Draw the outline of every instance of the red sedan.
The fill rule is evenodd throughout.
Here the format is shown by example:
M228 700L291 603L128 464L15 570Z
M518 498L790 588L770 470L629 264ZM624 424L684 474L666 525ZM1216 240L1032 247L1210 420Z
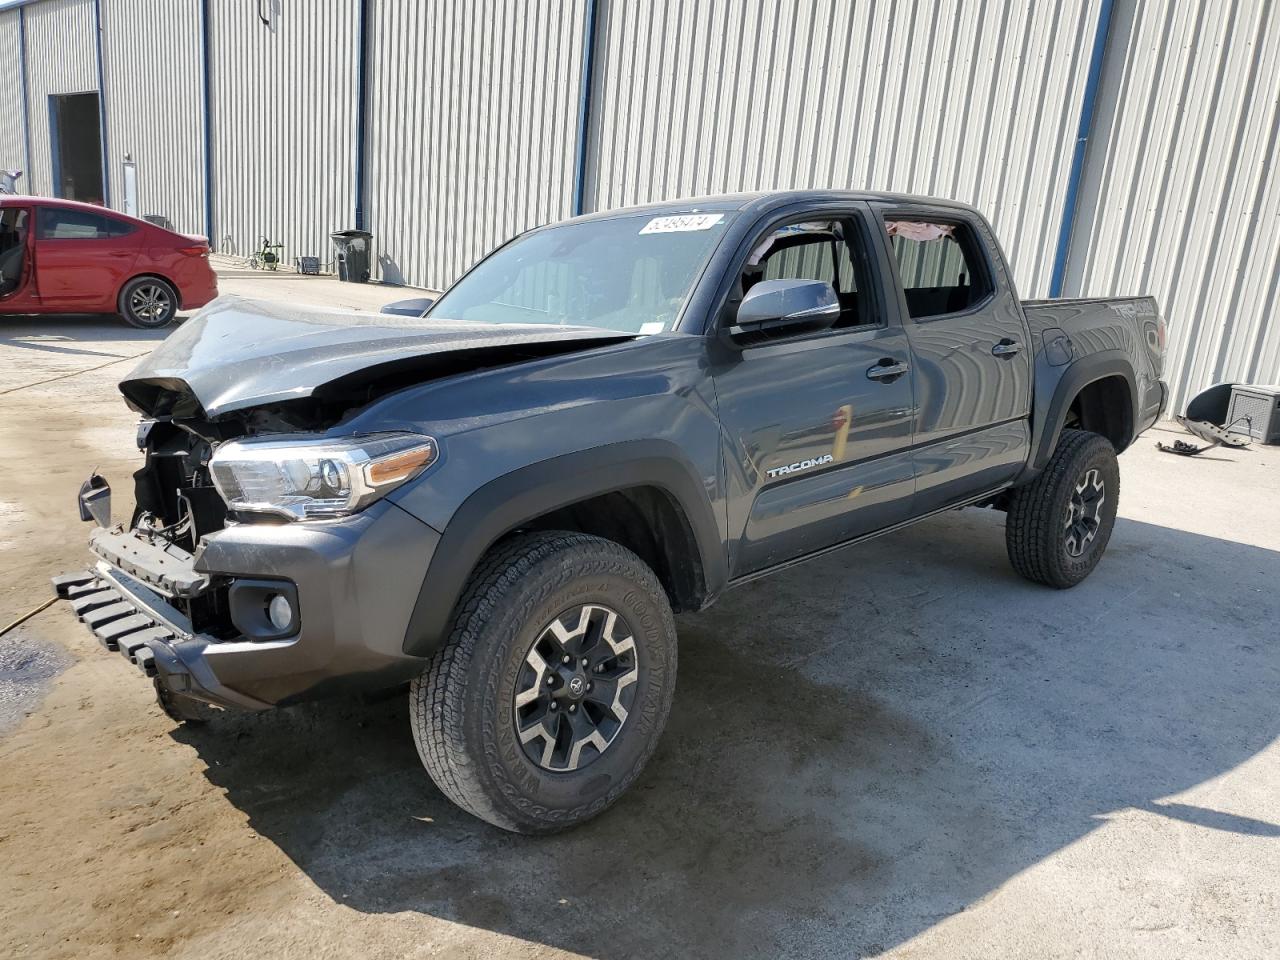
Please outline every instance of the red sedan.
M181 235L132 217L87 204L47 198L0 196L0 315L60 313L118 314L135 327L160 328L171 322L179 309L199 308L217 296L217 281L209 261L209 246L205 238Z

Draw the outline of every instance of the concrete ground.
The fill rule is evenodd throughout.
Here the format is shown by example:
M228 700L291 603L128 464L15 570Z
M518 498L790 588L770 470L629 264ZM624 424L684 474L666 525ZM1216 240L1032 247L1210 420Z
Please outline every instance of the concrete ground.
M1259 958L1280 956L1280 599L1280 449L1261 447L1186 460L1155 452L1153 431L1122 456L1121 515L1105 561L1083 586L1060 593L1020 581L1006 564L1001 516L989 511L956 512L728 594L708 613L680 618L680 683L668 730L644 777L613 810L573 833L538 841L500 833L450 807L425 776L410 740L404 699L331 702L180 729L160 713L135 669L102 650L63 608L46 609L0 641L0 699L10 703L8 732L0 737L0 954L27 957L733 957L1046 958L1050 957ZM123 490L134 463L133 421L113 385L153 340L109 321L0 321L0 626L44 601L49 574L84 566L84 527L74 518L75 487L96 466ZM251 278L245 282L295 298L375 297L376 288L343 288L330 281Z

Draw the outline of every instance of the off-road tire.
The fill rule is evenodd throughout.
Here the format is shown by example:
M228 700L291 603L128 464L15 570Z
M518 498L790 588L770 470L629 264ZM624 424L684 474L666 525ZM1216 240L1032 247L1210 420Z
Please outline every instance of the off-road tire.
M180 307L178 291L168 282L157 277L145 276L132 279L122 288L118 298L118 310L122 318L131 326L142 329L161 329L173 322ZM156 303L164 302L163 312L153 316L140 313L135 302L141 296L153 290L157 298ZM144 296L143 299L150 300L150 296Z
M639 774L655 748L669 712L676 679L676 632L669 602L654 572L630 551L610 540L569 532L520 534L492 548L478 565L454 610L447 640L410 690L411 726L421 760L438 788L460 808L504 830L541 835L569 828L599 814L617 800ZM604 604L625 618L635 642L636 684L631 710L609 746L581 768L570 771L548 771L530 759L519 740L512 715L517 679L532 645L547 625L567 610L581 604Z
M1065 429L1046 468L1030 483L1013 491L1006 519L1006 544L1009 558L1015 570L1028 580L1061 589L1072 587L1084 580L1095 568L1105 550L1115 522L1120 485L1118 465L1114 448L1106 438L1088 431ZM1072 556L1067 547L1069 505L1076 488L1093 469L1097 471L1104 488L1097 531L1080 556Z

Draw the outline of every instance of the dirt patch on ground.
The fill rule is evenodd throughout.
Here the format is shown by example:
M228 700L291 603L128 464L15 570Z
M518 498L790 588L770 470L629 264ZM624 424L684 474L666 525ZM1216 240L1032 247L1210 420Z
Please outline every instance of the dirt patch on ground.
M296 890L287 859L237 817L227 817L225 804L204 778L193 750L171 743L172 723L155 710L148 685L120 683L121 663L108 659L87 639L70 641L74 654L85 658L67 671L39 713L0 746L0 856L8 866L0 880L0 925L12 956L73 957L100 955L151 956L166 953L173 945L234 922L237 914L268 909Z

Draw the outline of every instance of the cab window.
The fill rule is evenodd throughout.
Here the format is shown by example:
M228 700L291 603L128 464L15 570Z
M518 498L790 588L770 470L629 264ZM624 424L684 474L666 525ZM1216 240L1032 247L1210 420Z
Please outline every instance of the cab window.
M964 311L976 306L990 294L991 286L971 229L966 224L898 219L888 219L885 223L895 257L910 316L914 319L934 318Z
M746 294L754 284L763 280L788 279L818 280L832 284L841 304L841 315L832 328L847 328L876 322L875 310L868 295L869 287L862 264L866 261L862 256L854 256L854 245L861 252L861 237L848 221L841 220L820 220L787 225L772 231L752 251L743 270L742 293Z

